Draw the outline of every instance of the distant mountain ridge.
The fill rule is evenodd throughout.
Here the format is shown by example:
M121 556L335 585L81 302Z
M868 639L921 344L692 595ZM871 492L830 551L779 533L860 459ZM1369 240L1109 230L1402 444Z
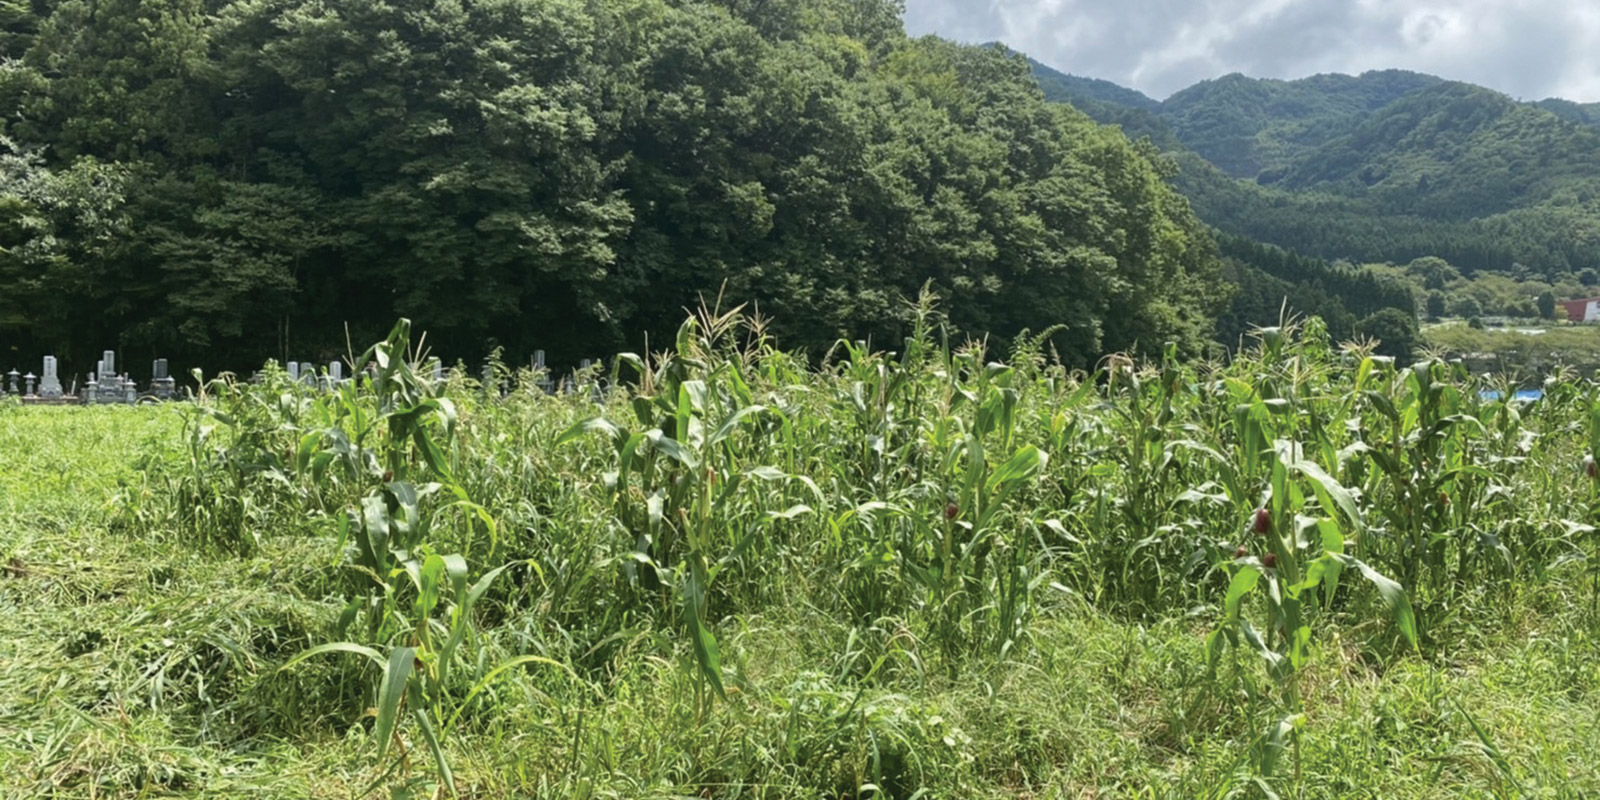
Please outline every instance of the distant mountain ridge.
M1294 80L1257 79L1235 74L1199 82L1161 101L1106 80L1069 75L1029 58L1036 80L1047 99L1071 104L1099 122L1119 125L1131 138L1147 137L1180 165L1178 184L1202 218L1225 232L1327 258L1403 262L1425 255L1438 255L1467 270L1531 269L1553 275L1600 267L1600 105L1556 99L1525 103L1483 87L1405 70L1370 71L1359 75L1325 74Z
M1067 74L1058 71L1030 58L1030 62L1036 78L1046 90L1048 96L1052 87L1065 97L1081 98L1154 112L1158 112L1162 106L1162 102L1154 99L1137 90L1125 87L1110 81Z
M1568 100L1557 98L1548 98L1535 104L1569 121L1592 126L1600 126L1600 103L1591 103L1583 104Z
M1161 105L1161 116L1169 122L1177 136L1197 152L1235 177L1252 177L1288 168L1306 153L1355 128L1362 118L1410 93L1442 81L1434 77L1395 70L1365 73L1361 76L1321 75L1294 81L1252 79L1236 73L1196 84L1173 95Z

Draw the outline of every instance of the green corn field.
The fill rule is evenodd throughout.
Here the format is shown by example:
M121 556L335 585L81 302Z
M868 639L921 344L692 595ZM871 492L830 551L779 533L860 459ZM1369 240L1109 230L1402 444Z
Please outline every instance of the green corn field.
M0 797L1077 798L1600 797L1600 382L1576 374L1547 378L1538 401L1517 400L1517 385L1432 358L1405 365L1330 340L1317 320L1263 331L1230 363L1183 363L1172 350L1107 358L1093 374L1056 367L1045 332L1004 353L950 339L927 306L914 335L894 344L842 342L823 357L791 353L740 312L700 312L662 353L627 354L577 377L575 392L545 394L536 373L499 367L506 397L463 375L435 382L408 323L351 361L358 379L323 393L270 369L260 385L196 375L193 401L156 407L0 409Z

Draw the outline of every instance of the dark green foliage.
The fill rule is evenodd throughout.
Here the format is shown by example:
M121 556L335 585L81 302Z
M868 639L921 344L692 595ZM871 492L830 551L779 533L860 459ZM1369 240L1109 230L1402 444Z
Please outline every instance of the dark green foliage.
M1334 265L1278 248L1224 235L1219 237L1219 249L1226 260L1226 276L1238 286L1228 310L1218 319L1217 338L1225 345L1236 345L1240 337L1254 328L1275 326L1288 316L1321 316L1330 335L1339 341L1351 338L1357 331L1356 320L1389 308L1413 315L1416 302L1409 287L1398 281L1386 280L1370 272Z
M1439 291L1429 291L1426 301L1426 310L1430 320L1436 320L1444 316L1447 310L1446 305L1446 299L1443 293Z
M896 0L631 0L600 4L563 0L411 5L367 0L72 0L0 10L0 19L26 57L0 71L0 93L15 137L43 153L39 175L73 176L104 169L133 175L115 212L124 235L96 238L79 207L18 189L3 196L14 223L0 267L0 336L25 343L19 359L55 350L70 373L108 345L135 363L155 354L217 367L253 365L266 357L332 359L353 340L378 339L397 315L412 318L438 354L476 360L497 346L514 362L541 348L559 363L665 340L703 296L756 304L793 346L819 352L841 337L896 342L909 331L911 303L926 285L946 299L958 332L1000 340L1061 323L1051 342L1069 360L1086 366L1104 352L1176 341L1190 354L1203 349L1224 294L1210 237L1167 181L1171 170L1159 154L1042 97L1023 61L998 51L904 36Z
M1377 340L1381 343L1375 352L1404 361L1410 361L1419 340L1419 329L1415 315L1397 309L1389 308L1380 311L1362 320L1357 327L1359 333L1365 337Z
M1443 259L1432 256L1413 260L1406 268L1407 272L1422 279L1424 288L1430 291L1439 291L1444 289L1450 282L1461 278L1460 272Z
M1546 319L1556 319L1556 299L1552 292L1546 291L1539 294L1536 301L1540 317Z
M1481 302L1473 296L1468 295L1457 298L1451 306L1451 311L1455 316L1475 319L1481 316L1484 312Z

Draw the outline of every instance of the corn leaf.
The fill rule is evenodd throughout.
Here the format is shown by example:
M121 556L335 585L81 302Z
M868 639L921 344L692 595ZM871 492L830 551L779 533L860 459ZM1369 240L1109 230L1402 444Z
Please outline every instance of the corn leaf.
M384 658L373 648L347 642L337 642L317 646L301 652L288 660L279 670L285 670L313 656L330 652L347 652L364 656L371 660L381 669L385 664Z
M1225 603L1226 612L1228 620L1235 620L1239 618L1242 598L1254 589L1262 574L1254 565L1245 565L1235 574L1230 582Z
M400 704L405 694L405 687L412 671L415 658L415 649L410 647L396 647L391 649L380 688L374 733L378 743L378 756L380 761L385 755L394 731Z
M441 779L451 794L456 794L457 790L452 772L444 755L437 732L431 720L426 711L420 709L413 711L413 717L422 733L425 741L433 757Z
M614 423L602 417L595 417L580 422L572 426L556 438L555 445L559 446L575 440L589 433L601 433L613 440L621 438L624 434L621 428Z
M726 700L720 669L720 656L716 639L701 617L700 607L703 590L698 580L691 575L684 580L683 598L684 617L693 651L702 675L720 698Z
M1380 596L1395 618L1397 624L1408 641L1414 649L1419 647L1418 635L1414 616L1407 592L1400 584L1383 575L1362 561L1349 556L1337 556L1347 567L1353 567L1378 589Z

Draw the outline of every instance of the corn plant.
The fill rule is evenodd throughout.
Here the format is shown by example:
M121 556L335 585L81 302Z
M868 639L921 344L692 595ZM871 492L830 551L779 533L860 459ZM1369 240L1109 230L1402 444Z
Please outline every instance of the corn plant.
M256 531L273 521L303 519L307 508L324 509L325 484L309 475L296 475L296 445L302 433L302 419L317 405L305 388L293 382L273 364L267 364L260 387L238 383L231 374L208 380L197 369L193 375L201 390L196 402L178 407L183 419L183 446L178 458L170 461L161 454L146 458L142 466L143 486L124 490L119 504L131 524L141 527L168 528L203 546L238 554L251 553L258 545Z
M380 763L399 736L399 722L409 716L431 753L441 782L454 793L456 784L441 743L485 684L503 671L528 662L557 663L541 656L521 656L475 676L477 682L465 689L450 677L459 651L473 633L473 609L509 564L472 577L466 556L440 551L441 527L452 524L465 534L459 545L470 551L474 532L482 528L490 538L489 553L494 554L495 521L488 511L470 500L457 479L449 456L456 423L454 404L418 375L415 360L406 358L410 340L409 322L402 320L386 340L369 349L353 366L361 381L344 384L330 399L330 427L305 435L301 463L318 474L334 469L367 489L340 517L339 540L352 542L348 565L363 587L351 597L339 622L340 635L360 632L360 641L339 641L311 648L289 660L284 669L318 654L342 652L364 656L378 668L373 734Z
M1414 648L1418 645L1416 624L1407 593L1402 586L1345 551L1350 542L1365 537L1366 525L1351 493L1312 460L1306 459L1301 445L1280 439L1266 454L1271 485L1262 506L1249 515L1244 534L1259 543L1254 547L1243 545L1235 552L1224 603L1225 622L1208 639L1208 662L1213 671L1224 649L1245 643L1265 661L1269 675L1278 684L1287 713L1270 727L1259 766L1262 774L1270 778L1288 737L1298 750L1298 728L1303 721L1299 677L1311 658L1315 613L1332 605L1345 569L1352 569L1373 585L1406 641ZM1262 587L1264 632L1244 612L1244 601Z
M659 593L661 605L676 605L691 650L697 682L697 708L702 716L711 695L726 699L721 653L708 610L717 576L735 564L758 542L761 527L733 528L748 481L787 483L788 475L772 465L748 462L762 455L761 447L736 447L735 439L743 427L774 416L765 405L755 402L740 359L728 358L722 344L740 321L739 308L723 314L707 313L687 321L679 330L677 352L650 365L633 353L620 357L640 374L631 399L638 429L599 416L577 423L555 441L559 447L593 432L611 444L615 454L614 470L606 474L617 517L635 536L631 567L645 589ZM796 504L780 512L789 518L810 510Z

